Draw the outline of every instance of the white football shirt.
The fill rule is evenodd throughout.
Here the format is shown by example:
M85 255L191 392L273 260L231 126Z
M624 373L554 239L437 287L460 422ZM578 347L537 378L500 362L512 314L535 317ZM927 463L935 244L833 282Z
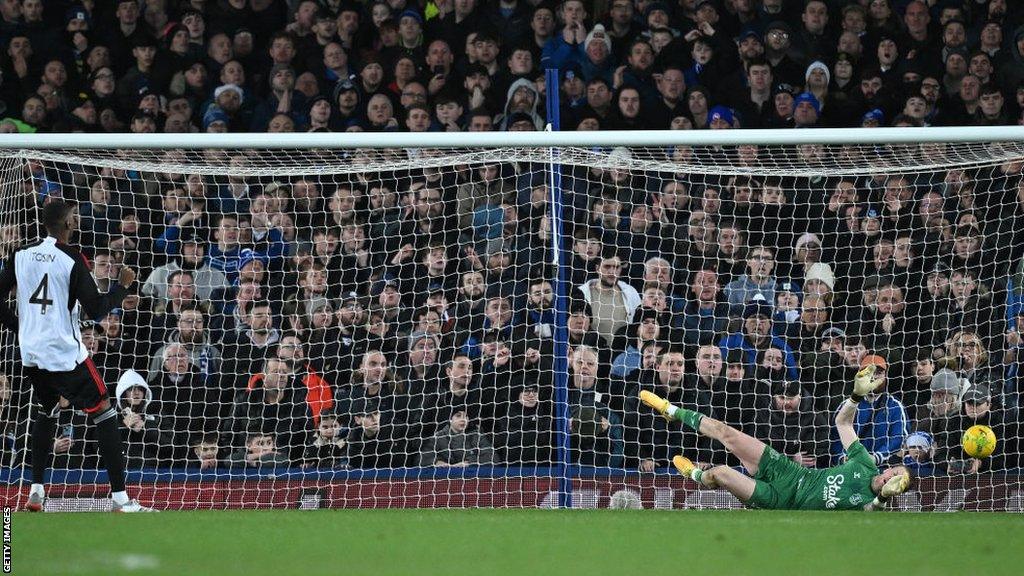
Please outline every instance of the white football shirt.
M125 291L117 284L109 295L99 294L87 260L79 251L67 245L59 243L51 236L40 241L18 249L6 263L0 277L0 294L6 294L14 284L17 288L17 323L21 358L24 365L55 372L71 371L88 357L88 351L82 342L79 327L80 303L89 319L99 319L124 298Z

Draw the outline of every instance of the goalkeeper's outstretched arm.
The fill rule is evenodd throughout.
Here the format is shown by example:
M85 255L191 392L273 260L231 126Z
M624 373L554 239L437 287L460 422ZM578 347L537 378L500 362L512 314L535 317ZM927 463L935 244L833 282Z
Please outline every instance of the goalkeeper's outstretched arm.
M843 449L847 450L858 438L854 428L857 411L861 400L878 386L879 382L874 379L875 365L870 365L861 369L855 376L854 389L849 399L843 402L835 418L835 424Z

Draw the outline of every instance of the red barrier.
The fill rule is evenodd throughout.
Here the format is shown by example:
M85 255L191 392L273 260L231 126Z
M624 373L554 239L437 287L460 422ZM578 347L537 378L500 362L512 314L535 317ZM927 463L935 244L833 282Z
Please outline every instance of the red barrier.
M238 481L149 483L130 486L128 491L143 503L164 510L254 509L263 508L523 508L552 507L556 502L557 479L549 477L325 482L290 480L254 480ZM607 508L615 491L628 490L638 497L644 508L678 509L685 508L741 508L740 503L723 491L700 489L691 482L680 477L660 477L580 479L574 480L574 508ZM1020 477L981 476L970 478L927 478L919 480L916 490L901 496L894 506L902 510L941 511L963 510L1024 511L1024 489ZM52 485L48 491L48 510L103 510L108 492L107 485L85 484L81 485ZM21 507L28 486L5 485L0 488L1 505Z

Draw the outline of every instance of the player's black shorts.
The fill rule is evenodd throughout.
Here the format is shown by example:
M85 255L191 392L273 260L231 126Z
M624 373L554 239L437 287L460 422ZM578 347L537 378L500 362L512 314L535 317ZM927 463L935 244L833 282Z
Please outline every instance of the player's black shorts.
M92 415L100 409L100 405L108 396L106 387L92 360L88 358L72 370L64 372L54 372L34 367L25 367L25 372L32 382L37 404L41 404L44 412L50 413L58 403L60 397L65 397L75 408Z

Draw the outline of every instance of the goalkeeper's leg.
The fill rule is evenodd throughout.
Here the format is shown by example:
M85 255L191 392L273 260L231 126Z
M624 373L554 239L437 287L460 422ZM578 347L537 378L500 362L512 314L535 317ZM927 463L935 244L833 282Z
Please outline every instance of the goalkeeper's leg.
M757 473L761 457L766 447L763 442L720 421L703 416L700 423L699 433L717 440L723 444L727 450L738 458L745 469L752 475ZM731 471L735 471L726 467L721 467ZM736 473L745 478L750 479L737 472Z
M639 396L642 402L656 410L667 418L679 421L702 434L717 440L723 444L727 450L738 458L744 467L751 475L756 474L760 460L766 446L764 443L720 421L705 416L697 412L671 405L667 400L647 391L642 391Z
M756 480L728 466L717 466L702 472L700 483L710 488L721 488L728 491L742 502L746 503L752 496L756 487Z

